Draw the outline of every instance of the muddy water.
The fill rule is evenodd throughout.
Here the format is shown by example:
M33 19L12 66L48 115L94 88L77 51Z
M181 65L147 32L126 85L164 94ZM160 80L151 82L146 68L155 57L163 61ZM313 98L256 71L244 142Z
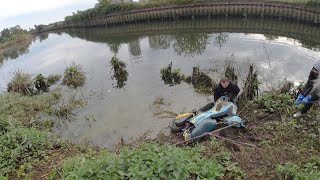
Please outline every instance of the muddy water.
M270 87L275 86L285 78L294 82L305 81L314 61L319 59L320 36L318 28L307 24L269 19L229 19L222 18L208 20L164 22L124 26L115 28L81 29L52 33L36 38L25 52L11 58L7 56L4 63L0 64L0 87L3 92L14 71L18 69L34 74L41 73L46 75L54 73L62 74L65 67L73 62L81 65L86 72L87 82L85 86L76 90L65 89L86 99L88 103L85 108L77 110L77 120L68 123L67 127L63 126L55 129L61 136L75 142L84 142L103 147L112 147L121 136L126 141L137 138L149 130L153 137L167 126L170 119L166 113L158 114L163 111L180 112L200 107L210 101L211 96L198 93L189 85L183 82L173 86L165 84L161 79L160 70L172 62L173 69L179 69L184 75L191 75L193 67L198 67L209 75L216 81L222 76L226 63L231 63L239 76L240 87L248 69L248 64L253 63L259 73L259 78L262 83L262 90L266 90ZM126 78L116 74L110 60L114 56L125 63ZM164 98L164 105L158 106L153 104L158 97Z

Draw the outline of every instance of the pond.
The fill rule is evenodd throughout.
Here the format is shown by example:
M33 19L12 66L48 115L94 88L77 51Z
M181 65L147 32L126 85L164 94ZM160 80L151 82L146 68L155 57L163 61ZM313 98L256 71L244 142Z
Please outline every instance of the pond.
M74 62L81 65L86 73L87 79L85 86L76 90L67 90L71 93L77 93L87 100L88 104L83 108L78 110L76 120L69 122L66 127L62 126L54 130L63 137L78 143L88 143L102 147L113 147L120 137L127 141L133 140L148 132L152 138L157 135L161 130L166 129L173 112L177 113L201 107L213 99L207 94L200 93L190 85L184 82L174 84L166 83L162 80L160 71L172 62L172 68L187 76L192 74L194 67L198 67L215 81L222 77L227 64L232 66L239 77L238 82L241 87L247 74L249 65L253 64L259 75L259 80L262 84L261 91L267 91L271 88L277 86L285 79L298 83L306 80L313 63L320 57L320 32L318 27L307 24L276 19L229 18L222 17L217 19L185 20L174 22L157 22L142 24L123 25L116 27L88 29L77 29L54 32L35 38L32 43L17 54L6 56L4 62L0 64L0 89L4 92L13 72L18 69L35 75L39 73L46 75L59 73L63 74L64 68ZM111 62L113 56L125 63L120 74Z

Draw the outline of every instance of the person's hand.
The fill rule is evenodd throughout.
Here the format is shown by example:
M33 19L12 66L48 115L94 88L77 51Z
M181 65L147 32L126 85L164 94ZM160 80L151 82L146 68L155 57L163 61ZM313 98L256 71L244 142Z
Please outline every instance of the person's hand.
M301 102L305 97L304 95L300 93L295 101L295 105L299 105Z
M301 102L301 103L305 105L306 104L311 100L311 95L309 95L305 97Z

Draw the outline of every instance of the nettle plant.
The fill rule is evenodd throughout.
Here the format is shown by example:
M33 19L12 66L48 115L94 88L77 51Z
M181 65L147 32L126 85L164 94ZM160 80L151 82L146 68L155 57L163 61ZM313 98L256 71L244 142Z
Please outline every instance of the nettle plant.
M262 109L267 112L271 112L287 111L291 111L294 106L294 102L291 95L287 94L275 94L269 93L261 96L256 100L254 101L258 106L258 108Z
M64 165L62 169L63 173L65 179L76 179L80 178L87 179L99 179L103 178L112 179L191 179L205 178L212 179L222 178L225 174L227 168L223 166L227 163L222 163L215 159L204 157L200 154L204 151L204 148L199 146L195 147L179 148L167 145L143 144L134 149L126 148L122 149L118 155L107 152L103 152L98 155L92 156L94 155L81 156L68 160Z

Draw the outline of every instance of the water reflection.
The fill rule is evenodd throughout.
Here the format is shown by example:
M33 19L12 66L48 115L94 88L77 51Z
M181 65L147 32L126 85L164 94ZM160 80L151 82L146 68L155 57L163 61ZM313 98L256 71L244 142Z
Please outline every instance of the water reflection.
M29 53L29 49L28 49L32 42L32 39L27 39L27 40L20 43L19 44L9 48L5 48L0 50L0 63L1 63L5 60L11 59L15 59L24 54L25 54Z
M177 34L172 36L173 38L173 47L175 52L179 55L189 55L193 56L196 55L200 55L204 52L206 48L208 43L208 39L209 35L205 33L184 33L182 34Z
M149 47L153 49L164 49L173 48L178 55L191 56L200 55L205 51L208 44L211 43L217 47L221 47L228 42L229 33L233 32L246 33L264 34L266 40L273 41L277 40L279 36L287 37L293 39L298 43L301 43L301 46L318 51L320 47L320 32L318 31L318 27L308 24L298 23L293 23L289 21L285 21L265 18L266 19L261 19L249 18L245 20L236 18L219 18L221 19L189 21L167 22L163 22L143 24L134 24L130 25L105 28L87 29L72 29L65 32L69 34L73 37L77 37L91 41L98 42L105 42L110 46L114 46L118 47L122 44L128 44L131 55L136 56L141 56L141 51L140 42L143 37L148 37ZM215 33L213 42L209 42L210 34Z
M131 54L132 55L136 57L141 55L141 51L140 40L138 37L138 39L130 41L128 44L129 50Z
M149 47L155 50L160 49L166 49L170 48L171 44L171 36L165 35L155 35L151 36L148 36Z

